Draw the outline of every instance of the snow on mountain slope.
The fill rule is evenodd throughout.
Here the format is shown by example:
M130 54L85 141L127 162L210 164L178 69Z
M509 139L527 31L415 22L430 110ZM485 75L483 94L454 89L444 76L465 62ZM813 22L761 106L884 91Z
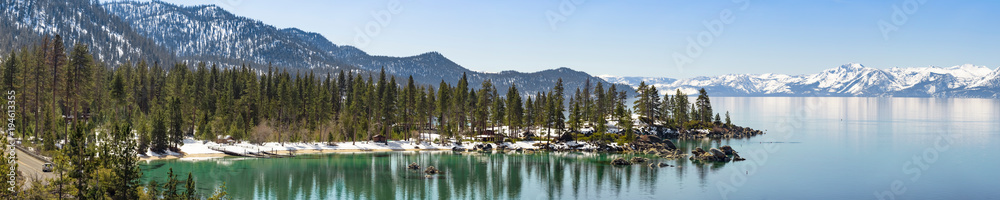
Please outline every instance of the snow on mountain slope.
M316 37L304 32L292 30L281 30L253 19L236 16L215 5L183 7L156 1L151 2L115 2L103 4L107 11L130 23L132 27L159 44L172 50L180 57L200 57L215 60L236 60L259 64L271 63L275 65L308 68L333 68L340 65L331 55L323 53L325 49L314 43L302 40L307 37Z
M666 78L601 76L604 80L627 84L637 88L638 81L646 81L646 85L655 85L661 91L679 89L689 94L699 88L705 88L716 95L727 96L894 96L917 97L973 97L996 98L1000 92L1000 68L993 70L983 66L965 65L946 67L891 68L884 70L866 67L857 63L851 63L814 74L798 75L768 74L734 74L711 77L700 77L678 80Z
M493 80L493 85L498 89L504 90L515 83L522 92L529 93L549 90L559 78L563 79L565 87L569 89L583 85L586 80L593 77L588 74L564 68L530 73L511 72L501 73L482 73L473 71L453 62L438 52L429 52L418 55L405 57L378 56L370 55L352 46L334 44L319 34L305 31L295 28L280 29L256 20L235 15L213 5L189 6L180 6L159 1L145 2L126 1L124 2L109 2L102 5L108 12L120 17L140 33L150 38L160 45L170 49L183 59L189 61L205 61L215 63L241 64L247 62L256 66L271 64L280 67L319 69L358 69L368 72L377 72L384 69L386 73L401 79L411 76L418 83L437 86L442 80L454 85L462 75L466 74L472 87L478 87L483 80ZM596 81L603 81L594 77Z
M67 50L77 43L89 45L91 51L98 60L113 64L131 60L137 60L142 59L153 62L173 59L173 55L163 48L157 45L151 40L140 35L119 18L106 12L100 5L84 0L0 0L0 42L0 46L8 47L0 51L6 52L17 48L40 44L44 35L53 36L60 35Z

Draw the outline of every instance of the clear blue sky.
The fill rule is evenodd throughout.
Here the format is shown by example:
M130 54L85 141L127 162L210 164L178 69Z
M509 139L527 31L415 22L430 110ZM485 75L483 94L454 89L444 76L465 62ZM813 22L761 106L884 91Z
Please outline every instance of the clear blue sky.
M743 9L744 3L727 0L687 1L516 0L492 1L443 0L427 1L398 0L401 10L365 45L358 45L356 29L364 29L368 23L378 23L371 13L386 10L391 0L356 1L334 0L290 1L226 0L212 1L166 0L181 5L216 4L238 15L260 20L280 28L293 27L322 34L337 45L354 45L374 55L409 56L435 50L461 65L476 71L500 71L504 70L535 71L559 67L569 67L596 75L657 76L680 78L738 73L768 73L807 74L853 62L876 68L903 67L948 66L967 64L983 65L994 69L1000 66L1000 11L1000 1L959 1L915 0L856 0L800 1L796 0L752 1ZM718 20L727 9L733 18L717 36L711 35L712 43L703 47L700 55L687 54L688 38L696 40L702 32L710 33L702 22ZM691 57L691 62L680 68L674 57L675 53ZM550 11L566 18L553 26L546 14ZM880 21L899 28L884 35L879 26ZM893 21L894 4L907 19ZM560 12L561 5L565 8L576 7L570 12Z

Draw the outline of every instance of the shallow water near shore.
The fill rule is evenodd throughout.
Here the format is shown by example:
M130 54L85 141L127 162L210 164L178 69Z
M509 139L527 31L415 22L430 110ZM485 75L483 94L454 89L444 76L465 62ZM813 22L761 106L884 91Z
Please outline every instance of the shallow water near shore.
M142 164L144 184L152 178L163 184L169 167L183 180L190 171L197 181L200 194L207 195L224 182L230 195L236 199L656 199L888 199L984 199L1000 196L1000 173L993 170L1000 162L991 152L1000 148L1000 100L984 99L756 97L752 98L712 97L715 112L730 111L735 124L766 130L767 134L748 139L675 141L686 152L695 147L705 148L731 144L747 161L724 163L697 163L686 159L670 160L647 156L653 162L663 162L676 167L652 168L644 165L612 166L608 164L613 158L639 155L567 152L545 153L503 153L401 152L348 153L302 155L292 158L267 159L221 158L195 161L175 160L157 160ZM411 162L417 162L422 168L432 165L444 171L442 175L427 176L420 172L404 168ZM904 187L893 191L894 184Z

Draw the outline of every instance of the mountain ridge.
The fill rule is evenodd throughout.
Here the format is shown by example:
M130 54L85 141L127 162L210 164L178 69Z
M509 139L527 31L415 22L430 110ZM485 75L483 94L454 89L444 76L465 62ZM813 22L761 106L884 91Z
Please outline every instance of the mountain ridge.
M606 75L598 76L612 83L621 80L646 80L646 85L654 85L661 91L672 91L677 88L690 95L699 88L705 88L717 96L848 96L871 97L943 97L998 98L1000 94L1000 68L992 70L987 67L968 64L946 67L919 67L878 69L864 66L858 63L849 63L813 74L790 75L769 73L765 74L730 74L711 77L703 76L685 79L674 79L658 77L623 77ZM626 83L636 88L639 83L634 81Z
M582 87L587 78L603 81L586 73L571 73L579 71L565 71L547 76L537 76L533 74L543 72L494 74L477 72L466 68L454 62L438 52L432 51L416 55L400 57L371 55L351 45L338 45L328 40L320 34L296 28L278 28L253 19L237 16L216 6L180 6L159 1L145 2L124 1L101 4L111 13L131 23L139 33L148 36L167 48L175 50L177 55L181 57L194 55L205 56L213 56L225 59L244 59L260 64L266 63L294 68L302 68L326 70L335 70L343 68L353 68L375 72L383 70L388 74L403 78L412 76L416 82L436 86L441 80L455 85L462 75L466 74L472 86L476 87L484 80L491 79L496 89L505 89L514 83L525 93L545 91L553 86L558 78L563 78L566 88ZM186 34L173 35L179 32Z
M383 70L404 82L407 77L412 76L416 83L436 87L442 80L453 85L465 74L472 88L480 88L480 82L490 79L498 90L505 90L514 83L524 95L550 90L560 77L568 91L580 87L589 79L595 82L607 82L586 73L566 68L528 72L482 73L465 68L440 53L433 51L411 56L399 57L371 55L353 46L335 44L320 34L293 27L279 28L254 19L236 15L214 5L181 6L159 1L142 2L128 1L99 2L84 0L0 0L0 15L4 23L0 24L0 44L6 44L9 48L0 49L0 53L6 53L20 47L36 45L43 35L62 35L68 46L78 42L90 45L96 58L111 66L127 62L147 61L160 63L185 62L191 64L201 62L226 68L246 66L263 73L271 66L283 70L316 70L319 74L346 71L368 75ZM629 87L621 86L627 92L634 92Z

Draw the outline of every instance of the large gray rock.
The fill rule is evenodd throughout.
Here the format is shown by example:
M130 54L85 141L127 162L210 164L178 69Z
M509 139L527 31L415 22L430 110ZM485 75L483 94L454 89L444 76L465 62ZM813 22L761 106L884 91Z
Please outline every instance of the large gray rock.
M715 159L721 159L726 158L726 154L722 151L718 149L714 148L713 148L709 150L711 151L713 157L715 157Z
M725 146L720 147L720 151L721 150L727 155L732 155L736 152L732 147L728 145L723 145Z
M669 149L671 150L676 149L677 149L677 148L674 143L670 140L663 140L664 145Z

